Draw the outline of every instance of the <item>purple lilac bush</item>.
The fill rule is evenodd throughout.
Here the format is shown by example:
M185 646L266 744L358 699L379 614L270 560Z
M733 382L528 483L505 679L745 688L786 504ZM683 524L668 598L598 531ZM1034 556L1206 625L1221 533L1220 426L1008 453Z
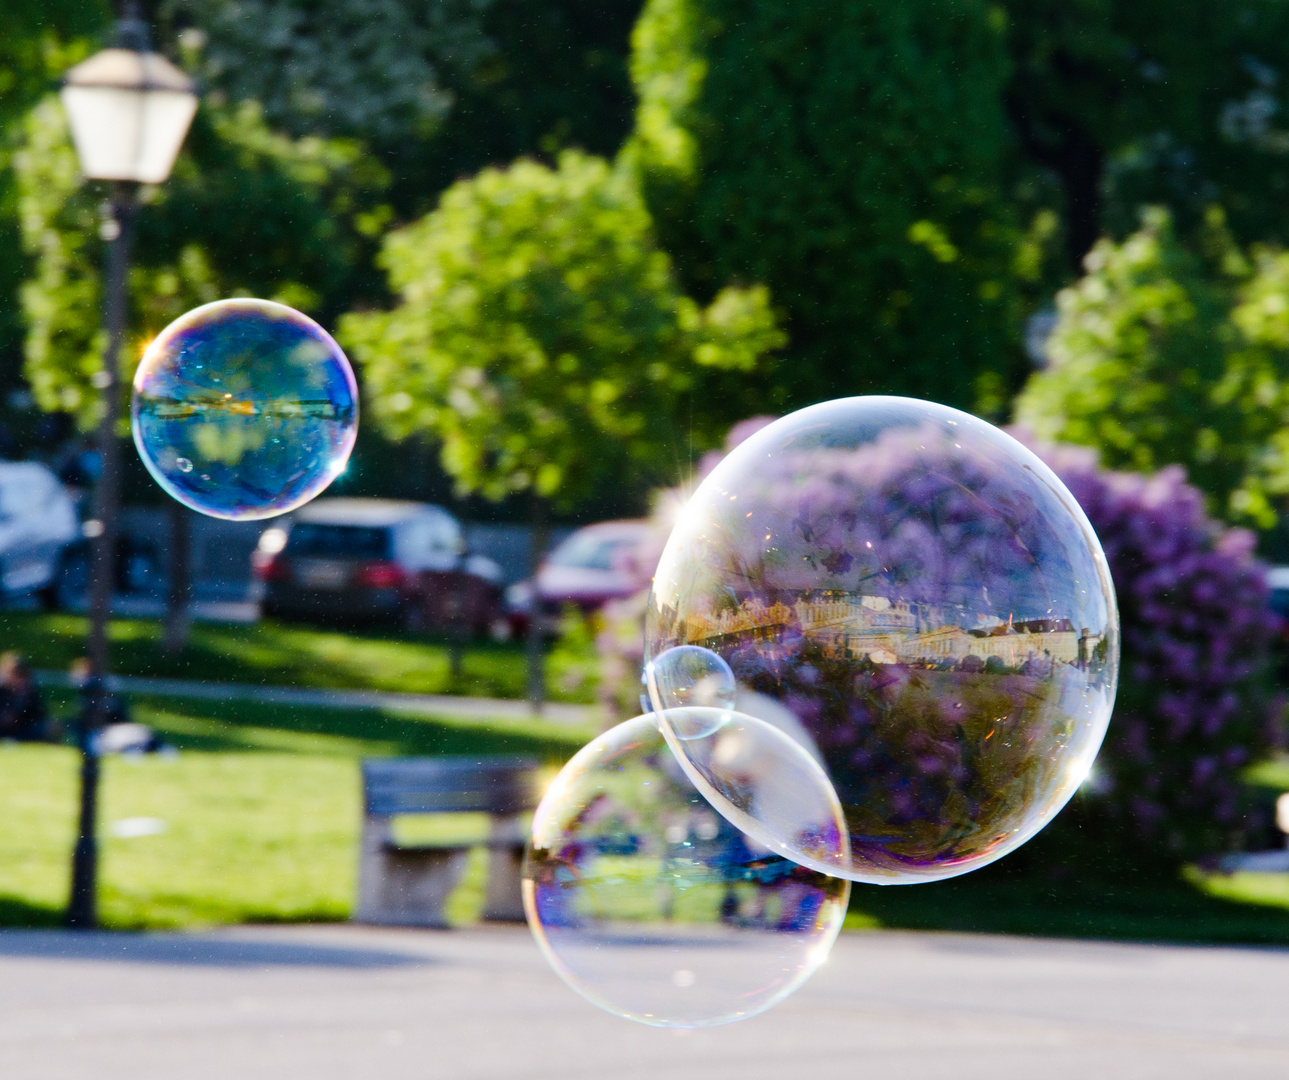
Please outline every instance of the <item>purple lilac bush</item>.
M1087 449L1030 444L1054 470L1083 507L1104 546L1120 604L1123 661L1117 706L1089 788L1055 825L1063 843L1081 838L1101 849L1112 848L1136 858L1194 858L1242 846L1251 823L1240 780L1242 769L1278 746L1279 703L1270 695L1266 678L1276 620L1268 608L1264 570L1253 556L1253 535L1224 527L1206 515L1201 494L1177 467L1151 477L1102 470ZM645 608L643 594L608 611L599 644L605 665L603 688L622 716L630 715L639 692L641 622ZM790 702L812 735L835 756L854 726L814 715L821 688L812 685L804 696L780 678L771 692ZM655 539L638 557L642 586L647 582L686 492L668 490L657 502ZM756 683L756 673L730 655L745 680ZM840 522L845 531L863 530L861 521ZM818 662L797 666L805 674L822 669ZM819 475L821 497L827 496L828 476Z
M1099 469L1092 451L1065 446L1032 446L1071 490L1097 531L1109 561L1120 608L1123 660L1117 707L1095 769L1093 790L1076 815L1107 824L1122 845L1171 857L1193 858L1241 847L1252 824L1240 782L1241 770L1279 746L1280 703L1269 694L1266 679L1276 618L1269 610L1265 570L1254 557L1252 533L1223 527L1205 513L1202 493L1188 482L1180 465L1150 476Z

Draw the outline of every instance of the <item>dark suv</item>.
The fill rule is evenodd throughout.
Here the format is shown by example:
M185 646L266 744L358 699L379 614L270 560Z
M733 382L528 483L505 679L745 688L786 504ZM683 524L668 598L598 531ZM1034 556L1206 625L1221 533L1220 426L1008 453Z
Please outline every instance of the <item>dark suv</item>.
M448 630L459 626L476 635L494 630L503 620L500 569L490 559L466 553L460 524L443 508L427 504L370 499L319 499L295 513L287 525L266 529L253 556L253 569L262 586L261 609L266 616L306 618L317 621L392 621L412 630Z

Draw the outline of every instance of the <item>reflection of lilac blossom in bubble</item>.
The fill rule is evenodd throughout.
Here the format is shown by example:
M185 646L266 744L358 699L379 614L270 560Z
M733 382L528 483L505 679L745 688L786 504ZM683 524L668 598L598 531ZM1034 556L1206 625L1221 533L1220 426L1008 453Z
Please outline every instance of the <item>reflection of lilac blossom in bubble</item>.
M649 619L649 650L698 643L725 656L742 685L784 703L815 738L846 811L856 878L877 881L926 880L960 873L998 857L1028 838L1062 806L1091 765L1113 701L1117 646L1113 598L1094 534L1071 496L1037 458L995 428L951 409L900 399L851 399L803 410L755 436L713 471L686 508L659 564Z

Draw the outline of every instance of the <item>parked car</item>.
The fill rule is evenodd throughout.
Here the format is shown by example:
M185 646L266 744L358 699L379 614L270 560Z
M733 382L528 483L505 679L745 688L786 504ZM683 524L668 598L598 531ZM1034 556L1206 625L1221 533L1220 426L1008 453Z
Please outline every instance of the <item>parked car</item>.
M54 606L60 598L60 580L69 565L70 555L81 541L81 531L73 499L51 470L38 462L0 462L0 590L7 595L36 593L47 606Z
M500 568L490 559L466 553L461 526L448 511L433 505L389 500L333 498L317 500L295 513L287 524L265 530L252 557L253 572L262 584L261 609L266 616L326 621L371 620L395 622L411 630L446 630L462 624L473 635L488 632L503 620Z
M585 613L596 611L608 601L629 596L640 590L641 583L628 564L629 558L650 530L647 521L622 520L598 523L578 529L553 549L542 562L537 575L537 590L545 614L556 614L571 604ZM534 591L532 579L513 584L506 592L507 610L512 633L519 635L526 633L533 607Z

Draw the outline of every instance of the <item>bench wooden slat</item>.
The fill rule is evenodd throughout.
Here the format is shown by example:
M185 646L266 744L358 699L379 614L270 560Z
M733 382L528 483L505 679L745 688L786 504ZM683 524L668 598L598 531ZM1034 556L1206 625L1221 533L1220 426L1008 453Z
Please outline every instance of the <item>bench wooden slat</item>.
M362 761L366 814L380 816L407 813L460 812L484 812L496 814L511 814L533 809L538 801L533 779L537 763L531 759L447 757L370 759Z

